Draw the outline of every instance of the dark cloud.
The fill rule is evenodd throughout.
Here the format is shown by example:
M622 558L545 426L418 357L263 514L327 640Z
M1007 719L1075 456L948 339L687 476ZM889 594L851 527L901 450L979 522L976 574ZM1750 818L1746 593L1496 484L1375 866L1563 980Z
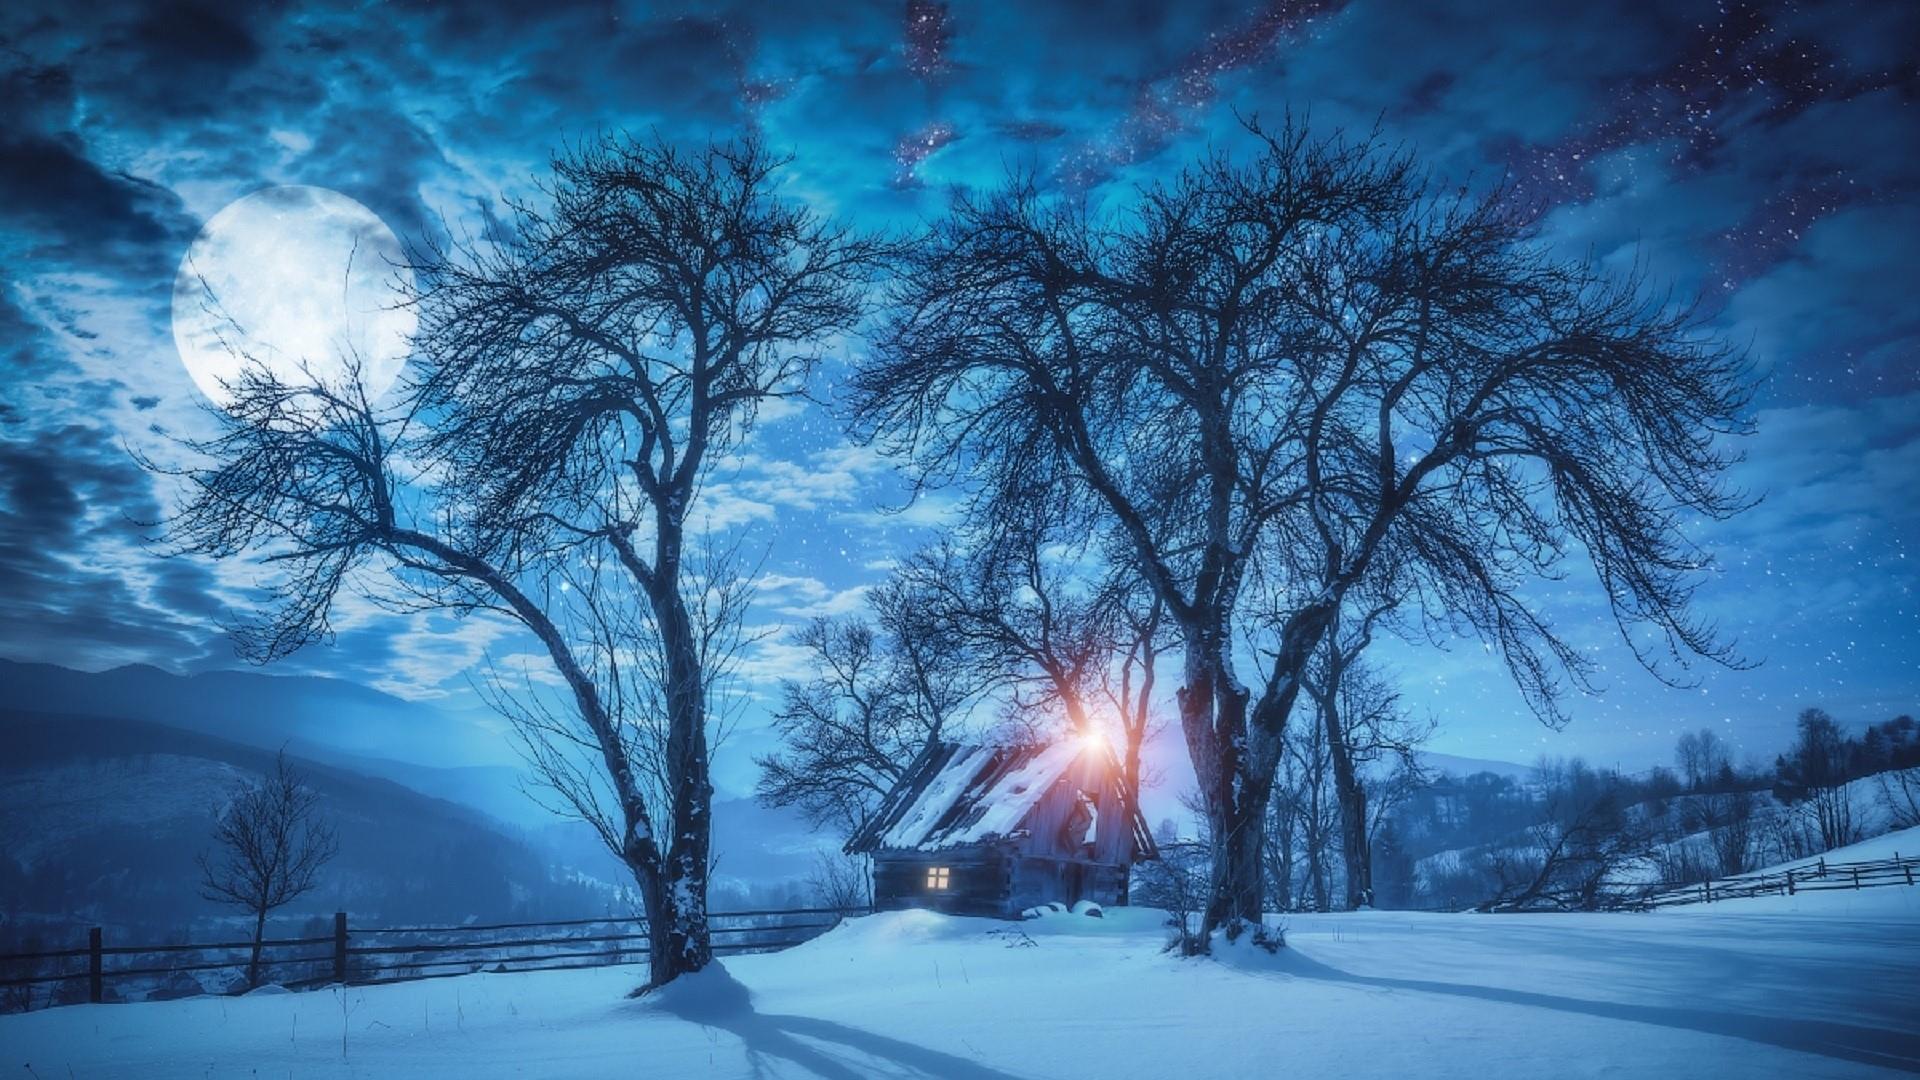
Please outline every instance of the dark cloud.
M15 53L43 65L53 65L60 76L84 87L89 98L101 97L112 103L116 124L143 126L212 116L228 108L243 76L256 66L266 51L261 35L275 24L281 4L240 0L211 3L102 0L92 3L56 5L13 5L11 11L0 15L0 37Z
M133 176L109 172L87 157L74 136L0 135L0 218L13 228L32 231L62 243L119 242L151 243L172 237L178 232L172 221L178 203L169 191Z
M159 516L150 481L119 446L93 427L72 424L44 429L22 438L0 440L0 626L6 627L8 655L94 667L140 659L180 664L207 652L212 623L221 610L212 595L213 579L206 567L185 560L141 559L142 524Z
M52 65L42 66L27 62L17 62L0 68L0 118L11 131L44 131L62 127L71 113L76 100L72 72L64 66Z
M108 39L100 51L126 57L130 74L163 92L161 96L176 110L184 105L202 109L217 107L234 78L257 62L263 51L240 4L160 3L143 5L120 35Z

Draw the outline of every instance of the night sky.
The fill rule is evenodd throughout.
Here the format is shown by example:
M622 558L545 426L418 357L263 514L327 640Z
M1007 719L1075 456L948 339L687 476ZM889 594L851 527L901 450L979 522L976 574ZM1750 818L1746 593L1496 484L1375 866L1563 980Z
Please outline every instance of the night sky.
M1415 709L1441 721L1437 750L1517 761L1574 751L1633 768L1666 759L1677 731L1709 724L1768 759L1808 703L1855 724L1920 709L1920 490L1920 305L1914 298L1920 230L1920 4L1889 3L1330 2L1248 3L754 4L731 9L584 2L192 5L24 0L0 8L0 656L94 669L141 661L184 672L238 665L218 623L247 603L250 567L161 560L141 540L166 499L128 454L207 424L168 331L173 275L201 223L235 198L273 183L329 186L366 204L403 238L485 229L505 193L528 194L551 148L620 126L695 140L754 128L791 155L789 192L870 228L904 228L940 209L953 188L996 183L1013 167L1107 205L1207 148L1235 146L1238 115L1309 114L1314 127L1380 128L1456 185L1510 180L1542 209L1551 242L1694 292L1767 376L1737 482L1765 498L1756 510L1703 532L1724 563L1699 598L1757 667L1703 672L1697 689L1669 690L1633 668L1591 583L1576 577L1541 588L1539 599L1605 665L1606 694L1570 703L1575 722L1559 735L1539 726L1481 645L1381 649ZM798 406L773 412L749 454L727 465L708 492L711 517L770 553L754 624L792 626L815 614L853 612L893 558L935 535L953 504L938 497L894 514L902 490L888 463L847 441L828 411ZM496 622L388 615L358 600L343 608L338 643L305 652L273 670L335 675L420 700L471 707L470 672L531 648ZM746 671L764 699L804 658L777 634L756 646ZM765 712L751 709L720 770L722 787L743 791ZM822 370L816 391L831 400L840 361Z

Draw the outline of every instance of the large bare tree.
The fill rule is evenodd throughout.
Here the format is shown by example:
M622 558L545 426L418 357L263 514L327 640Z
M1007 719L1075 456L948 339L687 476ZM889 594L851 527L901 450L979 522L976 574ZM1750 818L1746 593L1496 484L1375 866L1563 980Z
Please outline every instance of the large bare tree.
M414 268L419 284L420 407L435 417L425 453L448 470L447 485L470 510L465 531L476 549L515 567L552 564L583 540L604 544L641 598L639 629L653 659L642 696L658 737L650 742L661 801L650 821L637 784L615 777L619 855L644 866L656 982L699 968L710 958L705 907L711 825L710 738L714 645L726 639L735 602L722 599L720 620L702 619L722 582L694 573L688 536L708 469L745 439L763 402L802 394L823 342L858 321L881 250L775 191L780 160L753 139L685 152L668 143L613 136L561 155L542 203L516 203L510 234L458 250L426 252ZM615 772L604 734L587 723L580 738ZM560 789L590 819L606 813L575 784ZM663 833L664 850L654 855L637 846Z
M190 444L200 459L181 471L188 487L170 530L181 549L218 556L257 551L284 571L265 616L240 631L242 651L265 660L327 636L336 594L351 581L385 604L502 612L534 633L564 684L560 705L523 700L513 714L539 773L605 840L634 876L648 919L653 984L702 967L711 957L706 908L712 788L708 772L716 663L734 649L743 587L721 544L707 547L709 572L700 570L700 491L713 464L740 446L766 400L801 395L824 342L858 320L882 247L836 227L776 192L780 159L752 140L693 149L611 134L558 155L540 199L516 204L508 225L482 241L415 252L411 300L420 313L415 376L401 402L378 408L356 386L284 385L253 364L231 390L219 436ZM354 572L374 563L391 572L384 586Z
M920 484L967 479L976 526L1024 519L1023 507L1041 500L1069 526L1109 533L1128 546L1184 652L1177 707L1215 838L1213 888L1198 943L1259 921L1261 832L1285 733L1308 663L1350 596L1387 568L1423 616L1482 635L1501 651L1531 704L1549 720L1569 677L1583 687L1588 665L1521 592L1584 550L1631 647L1656 671L1723 648L1687 605L1706 560L1682 528L1692 517L1730 514L1741 504L1719 485L1730 458L1721 436L1742 430L1749 386L1743 357L1704 337L1690 313L1593 264L1551 256L1504 190L1478 195L1428 184L1409 157L1374 144L1250 126L1251 154L1213 153L1119 207L1099 212L1016 179L1000 191L962 198L927 230L900 273L884 335L855 381L857 429L912 459ZM1243 612L1241 591L1255 571L1283 589L1284 603ZM1252 684L1241 674L1241 651L1260 657Z

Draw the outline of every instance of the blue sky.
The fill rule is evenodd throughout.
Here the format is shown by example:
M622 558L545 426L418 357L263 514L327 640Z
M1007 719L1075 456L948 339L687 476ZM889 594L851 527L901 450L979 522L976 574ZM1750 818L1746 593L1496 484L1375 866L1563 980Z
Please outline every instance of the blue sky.
M370 207L403 239L484 226L505 194L528 194L549 150L566 140L625 126L691 139L755 128L792 155L788 191L869 228L904 228L939 209L953 188L993 183L1015 166L1098 201L1117 200L1208 146L1232 146L1239 115L1308 112L1315 127L1380 128L1459 184L1507 176L1544 207L1551 242L1701 294L1716 323L1769 375L1738 482L1765 498L1755 511L1705 532L1724 564L1700 598L1758 667L1704 672L1698 689L1669 690L1632 668L1587 581L1543 585L1539 595L1606 668L1606 694L1574 703L1566 732L1541 729L1479 644L1381 650L1415 707L1442 722L1437 749L1512 760L1575 752L1636 767L1664 759L1678 731L1708 724L1769 757L1804 704L1861 723L1919 706L1920 305L1913 302L1913 254L1920 241L1919 8L1907 3L1587 3L1147 3L639 5L599 2L428 4L24 4L0 15L0 655L93 669L138 661L184 671L236 665L217 624L247 601L248 568L158 559L141 538L166 497L128 456L205 422L167 328L175 267L203 221L236 198L273 183L333 187ZM753 622L772 631L818 614L853 612L891 559L938 533L946 508L938 499L895 514L900 487L888 463L847 441L830 412L809 406L780 412L707 493L715 517L770 553ZM344 610L339 641L288 660L281 670L329 674L438 704L471 704L466 680L481 662L532 651L503 625L388 614L358 602ZM747 673L764 694L804 661L776 632L748 657ZM744 752L763 745L751 710L721 772L722 786L748 783ZM822 398L861 343L849 340L819 376Z

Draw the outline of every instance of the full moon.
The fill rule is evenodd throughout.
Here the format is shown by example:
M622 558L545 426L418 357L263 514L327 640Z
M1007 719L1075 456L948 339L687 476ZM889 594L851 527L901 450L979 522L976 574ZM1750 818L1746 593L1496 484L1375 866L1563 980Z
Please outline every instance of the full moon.
M231 402L230 390L250 358L287 386L322 385L338 391L353 377L355 364L369 399L377 401L395 381L405 361L417 318L398 290L403 252L396 235L366 206L331 189L309 186L276 186L252 193L226 206L206 223L181 262L172 294L172 330L180 359L203 394L223 408Z

